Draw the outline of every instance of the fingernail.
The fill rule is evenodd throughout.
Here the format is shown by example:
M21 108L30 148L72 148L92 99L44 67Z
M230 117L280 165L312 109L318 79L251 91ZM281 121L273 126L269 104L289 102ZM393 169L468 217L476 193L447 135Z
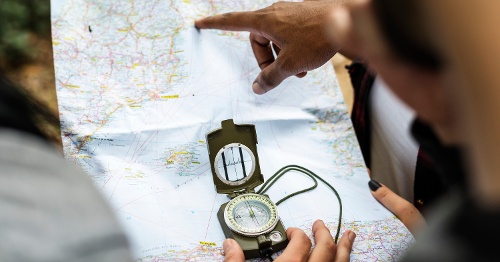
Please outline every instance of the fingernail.
M352 231L350 231L349 234L348 238L349 236L349 240L352 244L353 243L356 237L356 234Z
M314 222L316 223L320 223L324 225L325 225L324 221L320 219L318 219ZM314 224L314 223L313 222L313 224Z
M374 180L370 180L368 183L369 187L372 191L376 191L377 189L381 187L381 184L378 182Z
M254 82L252 85L252 88L254 92L258 94L265 93L268 91L262 87L258 82Z

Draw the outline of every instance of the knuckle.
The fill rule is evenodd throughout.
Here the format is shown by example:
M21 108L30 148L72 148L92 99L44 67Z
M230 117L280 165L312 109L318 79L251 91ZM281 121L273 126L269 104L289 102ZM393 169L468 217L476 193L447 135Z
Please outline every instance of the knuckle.
M283 2L282 1L278 1L276 2L275 2L268 7L271 11L276 11L276 9L283 5Z
M285 53L279 57L281 59L276 59L278 67L280 68L281 72L284 76L289 76L298 74L304 71L308 71L303 69L304 62L296 59L294 59L294 56L290 56L288 52L283 52L281 53Z
M332 251L332 252L336 251L337 247L338 246L334 243L333 239L329 239L323 243L327 250Z
M300 237L300 241L303 243L305 244L303 245L308 245L309 247L309 249L312 245L311 239L302 231L297 231L297 233L295 234L299 235L295 237Z
M390 192L389 191L384 189L385 190L380 190L384 188L380 188L376 191L375 192L375 196L381 201L385 200L389 195Z
M408 203L405 203L398 208L398 212L405 215L413 215L411 214L415 213L415 208L412 204Z
M306 244L309 249L312 247L312 243L310 238L306 235L304 236L304 240L305 246Z
M279 57L281 58L276 59L277 66L280 70L282 74L291 75L294 73L294 64L293 62L286 58L286 56Z
M287 3L289 2L283 1L276 1L278 2L274 2L270 7L274 8L276 9L281 8L289 4Z
M223 30L227 30L229 29L227 25L230 20L232 16L232 13L224 13L226 14L222 14L221 18L222 26Z
M261 78L262 83L263 87L267 88L272 87L273 87L277 84L274 83L277 81L275 81L270 73L271 72L265 71L267 72L263 72L263 74Z
M225 254L224 260L225 262L238 261L239 257L235 252L229 252Z
M288 2L280 1L278 1L265 8L259 10L264 16L262 17L270 20L268 21L274 21L281 13L285 9L288 4Z

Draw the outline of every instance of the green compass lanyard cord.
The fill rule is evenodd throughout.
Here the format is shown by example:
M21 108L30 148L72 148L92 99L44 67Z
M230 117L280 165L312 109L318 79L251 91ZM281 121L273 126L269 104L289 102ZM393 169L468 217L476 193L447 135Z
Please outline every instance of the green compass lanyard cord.
M340 212L339 213L337 231L335 237L335 243L337 243L340 232L341 227L342 211L342 202L340 197L336 189L323 179L317 175L313 172L303 167L296 165L287 165L279 170L268 179L256 193L259 194L263 194L281 177L286 173L290 171L297 171L302 173L310 177L314 181L314 185L310 187L293 193L287 196L276 202L276 205L278 205L284 201L292 197L311 190L317 187L318 183L316 178L323 182L327 186L332 190L338 199Z

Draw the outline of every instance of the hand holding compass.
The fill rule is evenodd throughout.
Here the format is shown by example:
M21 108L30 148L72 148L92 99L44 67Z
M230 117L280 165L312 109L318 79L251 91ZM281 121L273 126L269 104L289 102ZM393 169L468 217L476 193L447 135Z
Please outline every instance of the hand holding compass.
M355 236L354 232L348 231L345 232L337 245L335 245L332 237L328 229L321 220L317 220L313 225L312 231L313 231L315 242L315 247L311 252L311 241L307 235L299 228L288 228L286 232L290 242L282 254L274 260L274 262L295 261L299 258L299 261L326 261L347 262L350 258L350 254ZM224 241L223 247L225 255L225 262L241 262L245 261L245 257L241 248L235 240L231 239L228 239Z
M303 261L325 261L325 257L341 261L348 261L355 234L347 230L336 248L336 244L340 231L342 212L342 205L340 197L335 188L322 178L305 168L295 165L289 165L282 168L265 182L260 170L259 161L257 153L257 137L254 125L235 125L231 119L222 121L222 128L207 133L207 142L214 185L218 193L227 194L231 200L221 206L217 214L220 223L226 238L235 240L225 240L224 251L230 246L234 247L235 257L246 259L261 257L267 257L272 260L271 254L287 247L289 240L293 240L288 247L278 259L286 261L298 254ZM310 241L303 231L297 228L289 228L286 232L279 218L277 206L264 192L282 175L291 170L298 171L310 177L316 184L308 188L293 193L278 201L277 204L291 197L313 189L317 186L317 180L322 181L334 192L339 202L339 217L335 241L330 233L322 221L316 221L312 227L316 240L316 246L312 253L309 253L311 245ZM264 185L255 193L255 188L262 184Z

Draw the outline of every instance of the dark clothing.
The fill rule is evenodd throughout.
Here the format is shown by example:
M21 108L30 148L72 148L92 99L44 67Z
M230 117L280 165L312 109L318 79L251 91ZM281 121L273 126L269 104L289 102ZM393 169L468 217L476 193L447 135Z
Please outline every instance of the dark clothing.
M425 216L427 210L422 208L424 204L430 205L435 203L441 197L448 193L451 188L458 187L461 191L465 190L465 169L463 159L460 148L454 147L444 146L429 126L417 119L413 123L411 131L413 136L420 146L415 174L414 188L415 199L423 199L428 201L421 203L416 202L416 206L422 210Z
M369 110L369 98L372 86L375 78L362 63L354 62L351 65L347 66L354 92L354 98L351 116L353 127L357 137L366 166L369 168L371 167L370 149L371 141L370 124L371 126Z
M412 131L418 143L427 142L425 146L420 146L416 161L416 165L414 179L414 195L413 204L426 216L426 207L431 206L442 196L447 193L450 183L458 182L453 180L445 179L438 174L438 167L430 154L434 153L434 157L438 157L441 155L448 156L451 152L452 158L459 157L456 149L444 150L440 151L441 145L430 128L419 120L413 124ZM367 167L370 168L371 162L371 136L370 105L369 105L371 90L376 76L370 72L363 63L355 61L347 67L350 75L352 84L354 91L354 102L351 117L354 129ZM442 159L449 162L453 159ZM457 176L464 177L461 173ZM457 166L458 170L462 168Z
M461 148L444 146L429 126L417 119L413 124L411 130L413 136L420 145L416 164L414 191L415 205L424 213L429 225L428 229L421 234L417 235L417 242L400 261L407 262L436 261L443 262L482 261L500 261L500 256L497 252L497 238L500 233L500 211L482 209L474 202L471 194L466 187L467 182L466 171ZM348 68L351 76L357 78L352 80L355 90L355 98L352 119L367 165L370 163L370 134L368 98L373 81L367 79L373 77L362 65L356 63Z
M455 147L447 147L441 144L439 140L428 126L417 120L412 127L412 134L419 143L422 151L426 153L427 163L431 163L436 175L434 179L446 187L446 197L442 198L439 203L426 210L428 213L429 229L418 238L416 243L401 261L499 261L499 256L496 252L496 238L500 232L498 224L500 220L500 212L481 209L472 201L471 195L466 188L466 171L460 149Z
M425 232L418 237L416 243L402 259L403 262L437 261L441 262L492 261L499 261L497 236L500 234L500 212L482 209L475 204L462 193L456 192L452 197L447 199L434 208L429 220L429 226Z

